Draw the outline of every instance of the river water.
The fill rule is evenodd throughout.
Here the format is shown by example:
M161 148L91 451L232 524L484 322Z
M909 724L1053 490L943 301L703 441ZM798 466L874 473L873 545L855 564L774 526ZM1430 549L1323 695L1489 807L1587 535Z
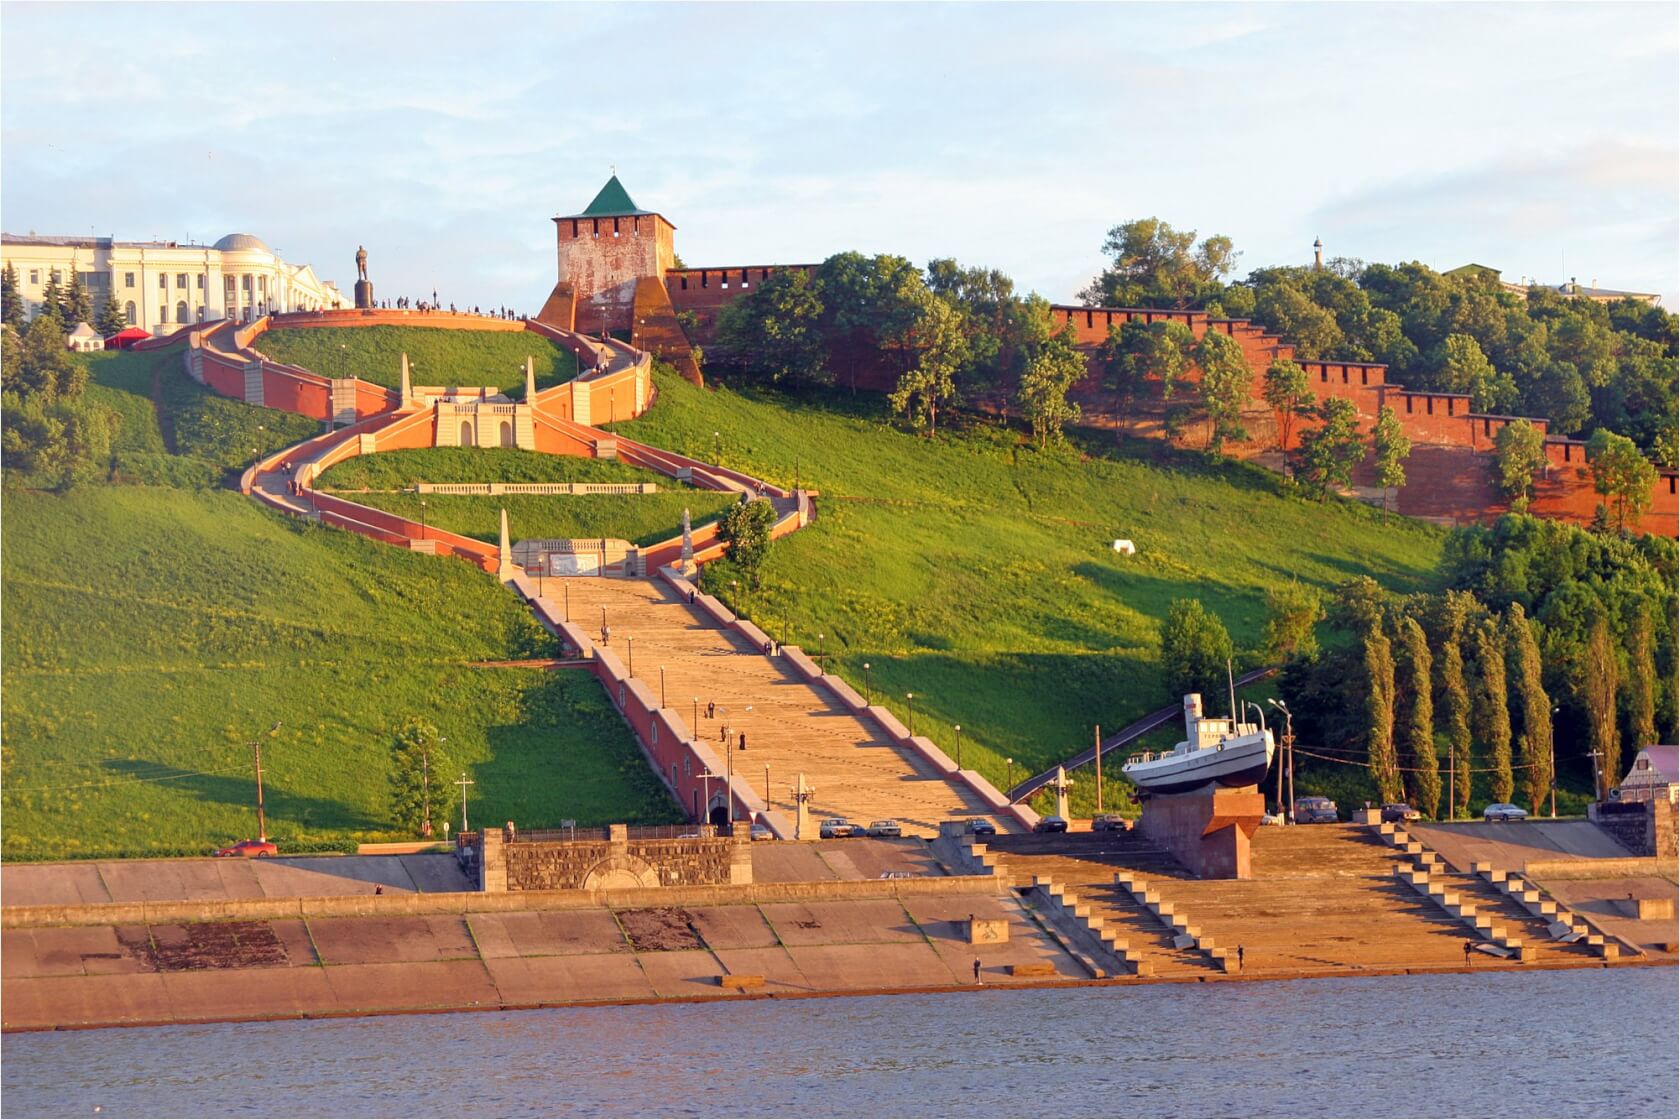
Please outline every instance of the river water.
M633 1116L1535 1116L1674 1117L1680 1110L1676 971L1665 968L1622 969L1046 990L986 990L952 994L637 1006L7 1035L0 1064L0 1116Z

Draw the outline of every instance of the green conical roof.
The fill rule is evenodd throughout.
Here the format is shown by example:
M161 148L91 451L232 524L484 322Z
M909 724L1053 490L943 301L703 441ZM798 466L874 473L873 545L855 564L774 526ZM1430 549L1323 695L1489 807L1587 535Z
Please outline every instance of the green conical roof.
M649 213L638 208L615 174L608 181L580 216L586 217L614 217Z

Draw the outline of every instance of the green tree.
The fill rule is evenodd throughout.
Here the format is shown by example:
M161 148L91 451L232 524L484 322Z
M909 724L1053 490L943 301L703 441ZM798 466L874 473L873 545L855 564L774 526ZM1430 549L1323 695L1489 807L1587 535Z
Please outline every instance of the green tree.
M1276 359L1270 363L1265 375L1263 397L1276 413L1279 450L1289 451L1294 422L1297 416L1311 415L1315 398L1311 391L1309 379L1300 365L1288 359Z
M1294 277L1289 276L1262 283L1257 293L1255 315L1272 330L1292 344L1298 357L1311 360L1318 359L1343 351L1346 341L1336 315L1316 302L1299 287Z
M718 533L719 540L728 545L730 561L739 568L754 586L758 584L759 571L770 547L770 531L776 519L774 508L768 500L760 499L749 500L744 494L742 500L728 509L720 519Z
M1441 786L1434 735L1434 714L1432 690L1432 659L1426 635L1417 620L1408 616L1400 622L1400 641L1403 657L1407 701L1402 732L1405 758L1414 774L1412 788L1416 807L1427 816L1433 818L1439 815Z
M1369 771L1384 802L1398 802L1403 795L1394 742L1395 668L1390 643L1379 627L1372 627L1366 634L1363 642L1365 678L1366 746Z
M426 721L410 718L398 730L392 740L389 791L392 818L398 830L421 837L430 837L433 805L447 813L448 803L442 795L447 787L438 780L449 772L448 762L440 748L442 740L435 726Z
M1209 329L1196 348L1196 361L1202 372L1200 387L1201 403L1209 419L1210 431L1207 447L1214 452L1221 452L1227 440L1242 440L1248 437L1242 423L1242 412L1251 399L1252 374L1240 345L1231 336Z
M1439 675L1443 714L1453 775L1449 813L1453 818L1467 812L1471 799L1471 739L1470 724L1471 702L1465 679L1461 644L1469 610L1474 607L1474 598L1461 591L1448 591L1444 597L1444 616Z
M1449 392L1470 394L1474 410L1484 412L1506 412L1516 405L1516 387L1509 375L1501 375L1487 359L1476 339L1466 334L1449 334L1434 355L1435 373L1435 387Z
M1586 710L1590 730L1589 744L1596 753L1605 784L1614 783L1620 776L1620 741L1617 723L1617 662L1607 614L1601 609L1595 612L1589 628L1582 664L1580 697ZM1595 797L1605 797L1606 789L1595 789Z
M1656 679L1651 613L1646 603L1640 599L1634 605L1629 623L1626 641L1628 668L1623 684L1629 716L1629 742L1635 751L1657 742L1654 687Z
M1021 377L1018 396L1023 417L1028 420L1042 450L1050 439L1060 440L1064 425L1078 420L1081 414L1080 406L1067 400L1067 391L1084 376L1086 371L1085 358L1062 336L1057 336L1030 358Z
M1322 596L1315 588L1292 580L1286 584L1276 584L1266 589L1265 598L1267 616L1263 641L1269 661L1280 663L1295 657L1313 658L1319 649L1314 627L1325 615Z
M1359 430L1357 410L1352 402L1340 397L1322 399L1316 412L1321 425L1302 434L1297 454L1296 477L1310 493L1322 500L1333 487L1345 487L1351 484L1353 470L1364 456L1365 446Z
M1200 693L1215 696L1224 686L1233 649L1230 637L1223 623L1196 599L1175 599L1170 603L1168 613L1160 628L1160 664L1164 681L1174 694Z
M1110 229L1102 250L1111 258L1111 263L1079 296L1088 306L1189 308L1198 306L1219 293L1224 278L1233 268L1237 254L1229 238L1214 235L1196 245L1196 231L1179 231L1155 217L1122 223Z
M56 270L50 270L48 280L43 290L40 304L35 318L50 317L58 323L60 333L64 333L64 313L62 303L63 294Z
M828 380L825 342L822 331L823 309L810 274L798 268L774 271L756 289L725 307L719 316L716 339L712 352L714 360L738 367L754 378L799 388Z
M901 374L915 361L909 338L922 313L927 289L919 270L905 258L884 254L868 258L854 251L833 255L817 267L815 292L823 308L822 330L830 353L846 368L851 389L855 392L857 367L881 352L896 361Z
M15 331L21 332L24 328L26 316L15 270L11 263L7 262L0 274L0 321Z
M1373 449L1379 485L1385 488L1384 511L1388 510L1387 490L1404 486L1406 479L1404 464L1412 449L1411 441L1406 437L1397 415L1391 407L1383 406L1380 410L1373 432Z
M80 395L88 377L86 366L72 358L66 348L61 323L51 315L38 315L29 325L22 337L18 360L0 370L0 390L49 403L59 398Z
M72 268L62 297L63 319L68 330L83 322L91 323L93 313L90 295L81 280L80 274Z
M1524 419L1516 419L1505 424L1495 435L1497 468L1500 490L1509 501L1513 512L1521 513L1526 512L1532 493L1534 476L1545 464L1543 437L1539 429Z
M101 334L107 338L118 333L127 326L126 316L121 304L114 294L109 295L94 324Z
M906 346L917 354L914 366L904 372L889 400L895 410L904 412L914 428L936 434L939 408L957 397L955 375L964 358L965 348L960 316L947 300L924 291L920 297L921 313L906 338Z
M1504 648L1493 621L1487 618L1475 629L1474 642L1478 670L1472 704L1472 720L1477 739L1487 747L1490 766L1490 781L1493 801L1510 802L1514 792L1511 749L1512 732L1507 699L1507 676Z
M1514 687L1522 715L1522 732L1518 762L1524 767L1523 791L1532 813L1536 813L1552 782L1552 705L1542 685L1542 663L1534 629L1520 603L1511 603L1506 615L1506 633L1515 669Z
M1587 456L1596 491L1605 497L1618 529L1625 531L1630 522L1637 524L1649 507L1658 472L1630 439L1602 428L1594 433L1587 446Z

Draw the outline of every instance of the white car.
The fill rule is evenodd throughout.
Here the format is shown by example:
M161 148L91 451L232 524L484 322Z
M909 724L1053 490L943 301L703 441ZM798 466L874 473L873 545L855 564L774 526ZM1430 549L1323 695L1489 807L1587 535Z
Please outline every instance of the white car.
M1493 803L1486 807L1483 814L1486 821L1502 821L1523 820L1528 817L1527 811L1511 803Z

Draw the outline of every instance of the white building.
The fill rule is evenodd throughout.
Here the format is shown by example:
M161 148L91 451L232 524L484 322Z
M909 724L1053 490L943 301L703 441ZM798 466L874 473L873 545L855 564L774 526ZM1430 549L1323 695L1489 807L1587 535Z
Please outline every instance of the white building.
M92 352L102 350L104 341L98 332L86 322L79 322L74 329L66 334L66 345L69 350L80 352Z
M280 259L259 238L248 234L229 234L210 246L164 242L126 242L105 238L0 234L0 258L16 272L18 287L29 318L37 314L45 287L55 278L62 289L72 272L79 273L96 315L113 292L129 323L160 335L185 324L226 318L247 321L270 313L344 308L350 304L333 284L319 279L309 265L292 265Z

